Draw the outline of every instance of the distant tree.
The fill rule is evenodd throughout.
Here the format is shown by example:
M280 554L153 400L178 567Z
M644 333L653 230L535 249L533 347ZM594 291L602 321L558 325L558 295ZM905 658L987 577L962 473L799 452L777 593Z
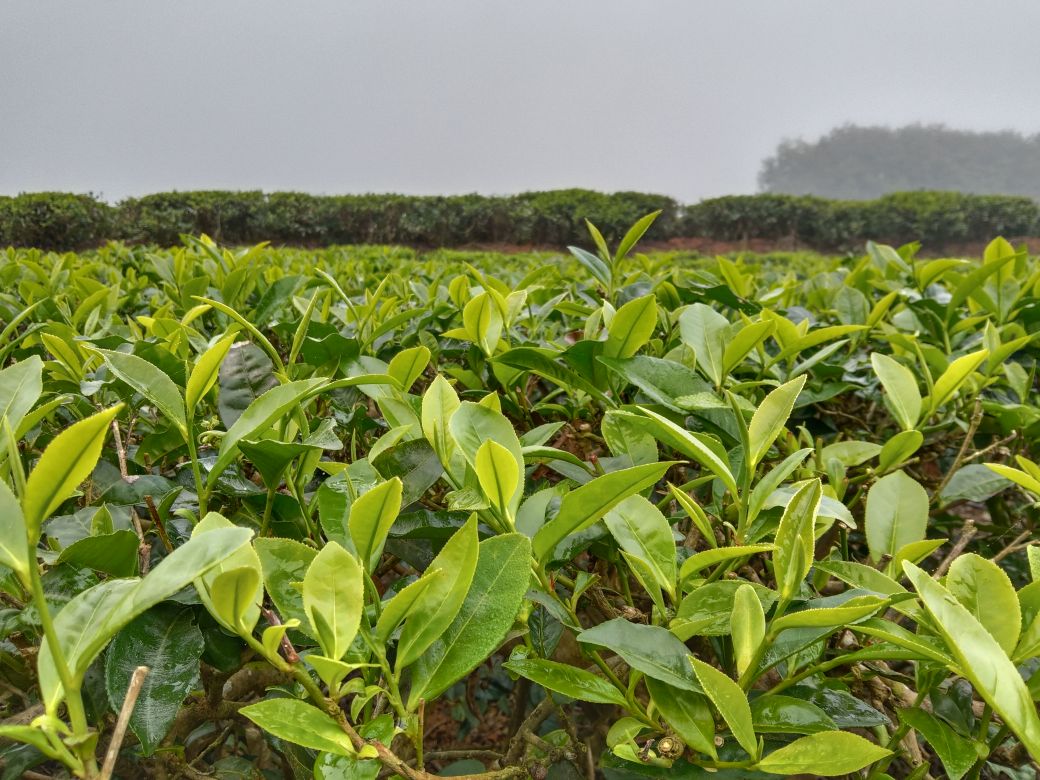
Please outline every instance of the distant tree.
M872 199L891 192L922 189L955 191L980 194L1018 194L1040 198L1040 135L1026 136L1013 131L977 132L950 129L942 125L910 125L902 128L866 127L849 124L835 129L815 142L784 140L775 154L764 161L759 174L760 190L771 193L810 194L837 199Z

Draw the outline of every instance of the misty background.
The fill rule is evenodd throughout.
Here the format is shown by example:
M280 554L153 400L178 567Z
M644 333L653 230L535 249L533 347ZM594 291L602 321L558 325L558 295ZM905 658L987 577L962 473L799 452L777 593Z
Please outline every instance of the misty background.
M414 0L275 2L267 0L106 0L100 3L9 0L0 5L0 194L47 190L95 192L109 200L171 189L262 189L331 193L396 192L413 194L504 193L565 187L659 192L690 202L714 195L755 192L762 164L784 139L815 140L843 123L896 126L919 122L977 131L1011 129L1030 136L1040 131L1040 47L1029 45L1027 35L1040 26L1040 4L1033 0L883 0L865 3L804 0L724 2L587 0L506 2L480 0L422 3Z

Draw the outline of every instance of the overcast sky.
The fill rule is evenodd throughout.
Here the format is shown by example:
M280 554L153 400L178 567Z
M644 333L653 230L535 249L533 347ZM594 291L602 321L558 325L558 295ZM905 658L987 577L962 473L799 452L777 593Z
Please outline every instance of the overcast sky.
M655 191L686 199L755 190L759 165L784 137L814 138L840 123L942 122L960 128L1040 131L1040 49L1033 39L1040 26L1040 0L464 0L93 0L0 0L0 194L49 189L98 192L109 199L175 188L291 189L314 192L503 193L570 186Z

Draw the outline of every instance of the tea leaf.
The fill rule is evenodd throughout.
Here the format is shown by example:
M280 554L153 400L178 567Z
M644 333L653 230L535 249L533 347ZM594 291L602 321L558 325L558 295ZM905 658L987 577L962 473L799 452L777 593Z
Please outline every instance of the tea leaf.
M758 762L754 768L760 771L789 776L805 773L823 777L831 777L849 774L891 755L891 751L880 747L860 736L847 732L829 731L802 737L770 754Z

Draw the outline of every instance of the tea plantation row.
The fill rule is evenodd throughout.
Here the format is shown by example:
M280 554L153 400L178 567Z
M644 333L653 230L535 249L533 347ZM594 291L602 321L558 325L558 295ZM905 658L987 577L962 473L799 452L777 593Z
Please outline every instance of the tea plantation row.
M11 249L0 257L0 752L3 777L429 778L445 771L493 780L509 778L1033 777L1040 752L1040 556L1033 542L1040 489L1036 374L1040 268L1001 238L981 258L920 260L917 246L870 245L850 262L811 254L717 259L636 250L653 214L609 244L596 228L573 254L501 255L352 246L325 250L223 249L204 236L162 252L116 245L77 255Z
M619 240L633 221L649 210L662 211L651 235L656 241L690 237L732 242L752 240L781 241L824 250L859 251L867 238L895 243L922 240L932 253L963 242L984 242L999 234L1011 237L1040 236L1040 203L1027 197L961 194L953 192L905 192L867 201L842 201L773 194L720 197L685 206L666 196L634 192L604 193L574 189L494 197L475 195L431 197L386 194L326 196L287 192L171 192L126 199L112 206L89 195L35 193L0 198L0 244L62 250L94 248L110 240L167 247L179 245L179 235L205 233L224 243L246 245L265 240L278 244L316 246L340 244L403 244L428 247L458 247L486 244L565 246L583 239L587 217L597 224L608 239Z

